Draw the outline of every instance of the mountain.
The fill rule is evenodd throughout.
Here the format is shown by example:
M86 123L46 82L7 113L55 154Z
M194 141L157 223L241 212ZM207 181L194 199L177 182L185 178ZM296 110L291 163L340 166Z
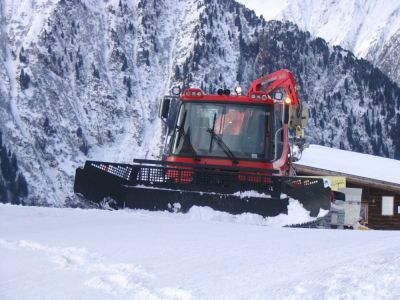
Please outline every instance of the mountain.
M357 59L353 54L337 46L331 47L321 38L314 38L293 24L276 21L267 22L233 0L173 0L112 0L99 2L94 0L23 0L15 1L7 0L0 3L1 22L0 49L0 129L3 134L3 143L17 158L19 170L27 180L29 194L21 200L26 204L78 205L80 201L71 193L75 169L89 159L130 163L133 158L155 158L160 156L164 128L156 116L159 100L174 85L202 87L206 92L213 92L219 87L233 88L238 82L245 87L253 80L263 74L282 68L292 69L297 77L301 96L310 105L312 114L307 132L309 142L400 159L400 88L367 61Z
M400 82L400 62L398 54L398 44L400 40L400 2L396 0L338 0L326 1L304 0L287 0L277 3L272 0L259 3L255 2L252 7L256 12L272 19L291 21L298 25L300 29L309 31L314 37L322 37L332 45L339 45L343 48L352 51L357 57L367 59L379 68L395 82ZM271 5L275 9L271 12Z
M388 42L384 43L382 48L379 44L369 50L367 57L369 59L379 68L390 78L399 85L400 79L400 59L399 61L400 53L400 28L393 35ZM376 50L376 52L373 51Z

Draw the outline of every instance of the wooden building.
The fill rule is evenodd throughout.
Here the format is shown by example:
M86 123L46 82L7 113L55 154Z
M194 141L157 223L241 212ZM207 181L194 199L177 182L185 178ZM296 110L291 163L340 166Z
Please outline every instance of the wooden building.
M306 157L301 159L294 164L296 171L298 175L317 176L342 176L346 177L346 183L347 187L354 187L362 189L362 212L367 226L372 229L400 230L400 161L362 154L341 150L333 149L326 147L312 145L314 149L306 149L304 153ZM326 163L322 161L318 162L321 158L322 155L327 161ZM323 150L329 152L324 154Z

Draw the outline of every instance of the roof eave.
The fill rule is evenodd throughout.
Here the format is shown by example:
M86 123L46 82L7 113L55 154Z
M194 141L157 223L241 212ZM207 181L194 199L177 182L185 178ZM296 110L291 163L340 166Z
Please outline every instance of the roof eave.
M321 176L345 176L348 183L359 185L365 185L374 188L400 193L400 184L384 181L376 179L359 176L330 170L322 169L314 167L307 166L296 163L293 163L294 167L297 173L303 173L308 175Z

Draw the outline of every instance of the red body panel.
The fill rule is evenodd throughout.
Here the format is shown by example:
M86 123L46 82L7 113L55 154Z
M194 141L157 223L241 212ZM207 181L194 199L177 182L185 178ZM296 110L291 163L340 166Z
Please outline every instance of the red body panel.
M284 88L287 94L291 101L291 105L296 107L297 112L300 108L300 100L298 95L294 77L293 73L285 69L283 69L276 72L267 75L261 78L255 80L252 84L249 90L248 96L257 91L263 91L268 94L275 89L280 88Z
M255 80L252 84L246 96L236 95L219 95L215 94L209 95L205 94L201 89L195 88L188 88L181 96L180 101L219 102L266 105L273 105L277 103L284 103L287 99L273 100L270 93L279 88L283 88L290 99L289 105L298 111L300 108L300 101L297 93L294 76L289 70L280 70ZM231 159L226 159L205 157L196 160L192 157L186 157L170 155L165 160L172 162L180 162L196 164L215 165L230 167L240 167L278 170L280 172L277 175L285 176L289 175L290 166L289 155L288 124L283 124L283 149L281 157L273 162L266 162L246 160L241 160L237 163L233 163Z
M247 96L228 95L220 95L214 94L206 95L208 94L204 94L201 96L195 96L197 97L181 95L181 101L194 101L215 102L222 102L237 103L250 104L271 105L275 103L276 102L272 99L261 100L259 99L253 99Z

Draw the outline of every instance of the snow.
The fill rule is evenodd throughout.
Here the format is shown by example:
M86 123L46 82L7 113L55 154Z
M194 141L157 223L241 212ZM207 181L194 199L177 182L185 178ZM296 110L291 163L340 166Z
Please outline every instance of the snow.
M363 177L384 181L397 184L400 184L400 161L371 155L348 151L316 145L311 145L304 150L301 158L296 164L312 167Z
M206 207L192 207L185 217L192 219L211 221L217 221L253 225L259 225L280 227L292 224L300 224L315 220L317 218L310 217L309 212L303 208L303 206L296 200L290 198L288 208L288 214L284 214L274 217L265 218L259 215L250 213L245 213L238 215L233 215L225 212L215 211L213 209ZM321 209L318 216L321 217L327 214L327 211Z
M58 2L58 0L51 1L47 0L16 0L8 1L5 1L5 10L6 18L11 21L9 24L12 34L15 35L22 33L24 40L20 46L28 47L30 43L35 42L41 32L45 27L48 19L54 7ZM16 37L12 37L13 40Z
M266 198L270 198L271 196L266 194L257 192L252 190L253 191L237 192L232 195L237 196L238 196L242 199L246 197Z
M383 231L345 231L280 228L199 216L194 211L187 215L167 213L127 210L113 211L47 208L0 205L0 299L7 299L398 299L400 295L400 255L400 237L397 232Z
M237 2L241 3L246 6L246 7L255 11L258 16L262 15L266 20L271 20L276 19L278 15L282 10L286 8L287 4L287 0L278 1L270 0L238 0Z
M302 30L306 30L315 36L319 36L323 38L333 45L340 45L344 48L354 52L356 56L366 58L368 54L373 56L374 47L378 48L379 52L382 51L382 45L388 43L390 39L400 29L400 2L397 0L385 0L382 6L382 1L376 0L340 0L334 1L300 0L287 0L283 1L265 0L238 0L243 4L268 20L276 19L279 20L287 20L296 23Z

